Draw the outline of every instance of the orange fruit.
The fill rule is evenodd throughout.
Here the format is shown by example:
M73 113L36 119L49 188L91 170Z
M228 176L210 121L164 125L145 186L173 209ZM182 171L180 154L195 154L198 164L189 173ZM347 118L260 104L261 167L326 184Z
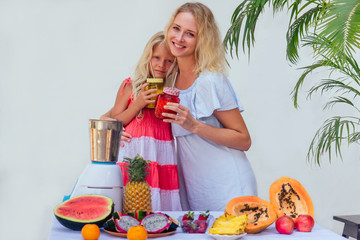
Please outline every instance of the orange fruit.
M140 225L136 225L138 226L134 226L130 227L127 233L127 239L130 240L146 240L147 238L147 233L146 229L142 226Z
M100 231L99 227L95 224L85 224L82 229L81 232L82 237L83 235L84 240L97 240L100 236Z

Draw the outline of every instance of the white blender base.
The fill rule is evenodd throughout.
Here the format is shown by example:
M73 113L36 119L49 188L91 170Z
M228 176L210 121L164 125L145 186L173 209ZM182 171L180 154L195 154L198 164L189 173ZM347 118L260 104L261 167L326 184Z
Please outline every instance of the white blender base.
M116 164L100 163L91 163L90 165L89 163L80 176L78 180L70 197L74 197L87 194L97 194L106 196L112 198L114 205L114 211L122 211L123 189L123 180L120 167Z

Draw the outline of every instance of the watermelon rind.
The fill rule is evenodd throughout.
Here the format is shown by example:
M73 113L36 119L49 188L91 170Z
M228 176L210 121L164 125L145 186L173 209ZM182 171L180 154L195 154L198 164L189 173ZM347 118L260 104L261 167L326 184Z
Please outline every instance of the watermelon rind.
M150 214L144 217L140 223L146 230L149 233L160 233L165 232L169 229L171 221L170 221L168 216L162 213L152 213L154 214Z
M54 209L54 214L59 223L66 227L70 229L80 231L85 224L95 224L102 227L105 222L110 219L113 213L114 209L114 205L113 200L109 197L102 195L90 194L82 195L75 197L69 199L57 205ZM102 209L104 213L100 216L96 218L80 219L82 217L86 214L90 214L91 211L99 211L99 209ZM93 201L100 199L98 198L104 199L106 204L100 205L96 204L90 205ZM81 207L89 203L89 207L87 208L76 209L76 202L82 202ZM61 214L61 211L65 211L72 216L66 216L63 214Z

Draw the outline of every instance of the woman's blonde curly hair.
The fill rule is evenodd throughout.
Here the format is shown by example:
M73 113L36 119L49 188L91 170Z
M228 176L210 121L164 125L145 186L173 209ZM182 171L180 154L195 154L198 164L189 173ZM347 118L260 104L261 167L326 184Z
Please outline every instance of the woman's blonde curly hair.
M165 27L164 31L166 40L167 40L167 34L171 27L177 15L182 12L188 12L192 14L195 18L197 24L198 30L198 40L195 52L195 61L196 59L195 74L197 75L204 70L208 70L214 72L220 72L225 73L226 69L226 65L225 50L221 39L220 32L215 20L214 16L211 11L208 7L201 3L195 2L191 2L184 4L177 9L172 16L169 22Z

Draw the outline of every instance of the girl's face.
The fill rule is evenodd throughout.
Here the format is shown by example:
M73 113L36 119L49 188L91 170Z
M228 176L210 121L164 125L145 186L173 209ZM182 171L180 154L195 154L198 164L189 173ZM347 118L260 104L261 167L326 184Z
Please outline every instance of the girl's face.
M175 18L168 32L168 44L170 48L171 52L174 56L179 58L183 57L194 56L197 43L198 39L198 30L195 18L191 13L187 12L180 12Z
M172 64L174 60L174 57L170 52L167 47L163 44L158 44L154 47L151 62L155 74L156 75L152 77L159 78L165 78L168 71ZM150 71L151 73L151 69L150 67Z

